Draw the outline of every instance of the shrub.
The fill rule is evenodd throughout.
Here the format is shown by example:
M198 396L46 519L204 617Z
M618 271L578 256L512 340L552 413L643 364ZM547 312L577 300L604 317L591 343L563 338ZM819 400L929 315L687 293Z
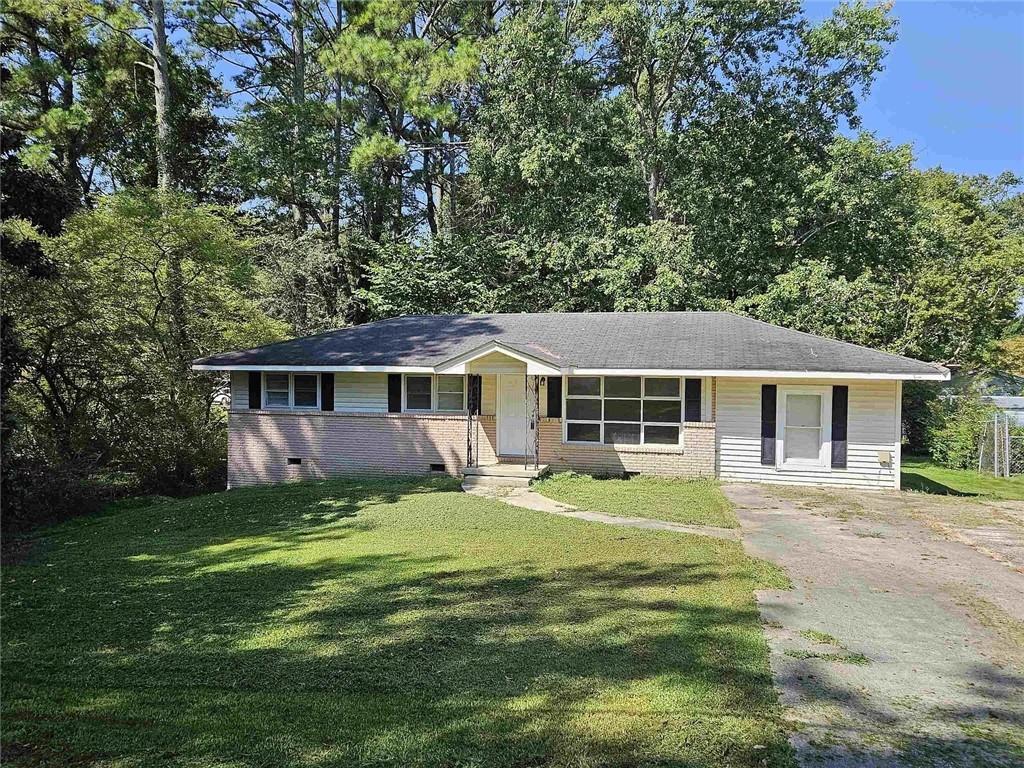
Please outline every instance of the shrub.
M982 401L976 392L966 391L958 395L938 399L929 404L930 416L928 431L928 450L934 460L947 468L956 469L968 469L977 467L979 446L986 422L992 419L995 409L990 405Z

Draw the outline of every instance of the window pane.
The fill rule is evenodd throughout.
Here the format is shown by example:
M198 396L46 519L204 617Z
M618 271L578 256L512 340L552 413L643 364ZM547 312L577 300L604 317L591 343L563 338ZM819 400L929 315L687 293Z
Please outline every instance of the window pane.
M317 381L318 377L315 375L296 375L294 378L294 385L295 389L294 398L294 405L297 407L316 407L317 403Z
M281 391L273 391L268 389L266 393L266 403L268 407L288 407L289 403L288 393L287 390Z
M464 384L465 380L463 376L459 375L442 375L437 377L438 392L459 393L461 394L464 390Z
M645 378L644 383L646 396L669 397L680 397L680 380L674 377L672 378Z
M679 445L679 427L673 426L660 426L646 425L644 428L644 442L647 444L654 444Z
M624 444L640 444L640 424L627 424L605 423L605 443Z
M582 442L600 442L600 424L567 423L567 438L569 441Z
M643 405L643 414L645 422L664 422L677 423L681 421L681 401L644 400Z
M447 411L459 411L463 410L463 395L460 393L443 393L439 392L438 397L438 410Z
M406 389L408 394L425 394L429 396L431 392L431 376L406 376Z
M816 394L789 394L786 398L786 426L795 427L821 427L821 396Z
M638 400L622 400L606 399L604 402L604 416L605 420L625 421L634 421L639 422L641 413L641 402Z
M600 395L600 377L568 377L567 395Z
M635 397L639 398L641 394L641 379L638 377L605 377L605 388L604 393L605 397Z
M572 399L570 398L566 400L566 419L573 419L599 421L601 420L601 401L594 399Z
M794 459L815 460L819 459L820 441L820 428L809 428L787 427L785 431L785 440L784 444L785 454L785 459Z
M266 374L266 387L268 391L272 390L283 391L287 392L289 387L289 378L287 374Z

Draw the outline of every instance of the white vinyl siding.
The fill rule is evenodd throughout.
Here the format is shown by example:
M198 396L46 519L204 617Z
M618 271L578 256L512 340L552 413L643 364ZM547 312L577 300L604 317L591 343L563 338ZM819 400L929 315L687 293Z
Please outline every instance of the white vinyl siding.
M717 378L717 444L720 477L724 480L768 482L815 485L839 485L869 488L894 488L898 469L898 438L897 383L890 381L765 380ZM788 386L829 387L843 383L849 387L847 468L816 467L780 468L761 464L761 384L777 384L781 403L783 389ZM888 453L892 460L886 465L880 461L879 453ZM831 451L828 443L823 450Z
M483 374L481 377L481 415L495 416L496 412L496 400L497 376L493 374Z
M354 373L340 372L334 374L334 407L336 412L367 413L388 412L388 373Z

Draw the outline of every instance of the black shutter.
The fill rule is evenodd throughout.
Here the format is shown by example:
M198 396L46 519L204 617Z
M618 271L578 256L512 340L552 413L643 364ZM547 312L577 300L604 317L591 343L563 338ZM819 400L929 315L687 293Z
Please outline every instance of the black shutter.
M559 376L547 376L547 416L550 418L561 418L562 414L562 378Z
M832 435L831 439L832 461L832 468L847 468L847 435L848 413L848 386L834 386L832 392Z
M478 415L481 413L482 388L482 377L479 375L468 375L468 409L471 414Z
M334 411L334 372L325 372L321 374L321 411Z
M402 408L402 374L388 374L388 412L401 412Z
M249 402L248 409L260 409L262 404L262 396L261 375L261 371L250 371L248 375Z
M685 402L684 421L689 422L698 422L702 421L701 412L701 397L702 381L698 378L687 378L685 381Z
M761 465L774 465L776 460L776 409L777 389L776 385L762 385L761 390Z

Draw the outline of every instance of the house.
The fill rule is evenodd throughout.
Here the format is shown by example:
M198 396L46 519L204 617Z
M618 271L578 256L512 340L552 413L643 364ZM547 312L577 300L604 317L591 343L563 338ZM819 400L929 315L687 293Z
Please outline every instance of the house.
M724 312L653 312L649 313L566 313L406 316L196 360L193 368L230 373L229 487L347 474L441 472L479 479L504 473L528 477L545 468L609 474L644 473L673 476L713 476L724 480L887 488L899 488L902 381L949 379L949 371L939 366L793 330Z

